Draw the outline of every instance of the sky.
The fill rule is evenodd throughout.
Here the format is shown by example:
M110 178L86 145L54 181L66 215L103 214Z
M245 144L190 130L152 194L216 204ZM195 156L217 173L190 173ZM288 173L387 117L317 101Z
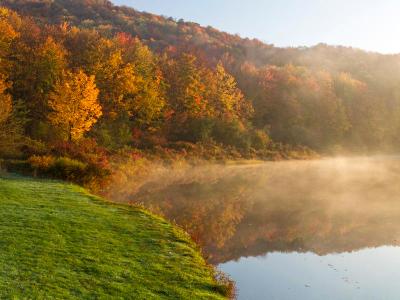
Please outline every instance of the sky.
M310 46L320 43L349 46L384 53L400 53L400 0L394 0L112 0L115 4L129 6L139 10L199 23L205 26L210 25L218 29L244 37L257 38L267 43L282 47L291 46Z

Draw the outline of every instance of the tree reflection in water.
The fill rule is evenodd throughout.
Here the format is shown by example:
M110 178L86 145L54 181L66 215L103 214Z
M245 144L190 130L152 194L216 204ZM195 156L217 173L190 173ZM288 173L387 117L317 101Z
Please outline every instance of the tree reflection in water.
M400 160L394 157L376 157L372 158L331 159L316 161L268 163L248 166L210 166L188 170L185 175L171 181L173 174L166 175L170 180L164 180L160 177L143 185L137 192L129 196L129 201L142 203L147 207L161 214L185 228L203 248L210 262L216 264L249 256L258 256L274 251L288 252L292 251L303 252L310 251L319 254L353 251L367 247L375 247L385 245L397 245L400 238Z

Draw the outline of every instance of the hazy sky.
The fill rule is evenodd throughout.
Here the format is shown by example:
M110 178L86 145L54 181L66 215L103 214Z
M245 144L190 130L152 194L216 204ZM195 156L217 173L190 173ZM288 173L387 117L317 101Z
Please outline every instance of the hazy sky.
M237 33L244 37L255 37L268 43L272 43L278 46L309 46L322 42L330 44L352 46L368 50L386 53L400 53L400 0L394 0L240 0L111 0L116 4L123 4L141 10L196 22L202 25L209 25L231 33Z

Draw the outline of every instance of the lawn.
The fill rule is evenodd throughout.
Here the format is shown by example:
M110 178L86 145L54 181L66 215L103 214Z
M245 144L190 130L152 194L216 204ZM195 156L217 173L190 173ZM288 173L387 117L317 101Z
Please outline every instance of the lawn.
M179 299L225 299L218 291L223 290L222 286L215 282L212 269L208 267L195 246L184 232L162 219L139 209L113 204L91 195L79 187L61 182L18 178L0 177L0 299L7 299Z

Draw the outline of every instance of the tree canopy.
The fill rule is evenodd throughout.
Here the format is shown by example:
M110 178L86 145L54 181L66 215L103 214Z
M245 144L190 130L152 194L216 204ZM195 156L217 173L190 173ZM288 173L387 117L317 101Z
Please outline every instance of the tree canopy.
M369 53L356 49L323 45L307 48L280 48L221 32L210 27L205 28L195 23L174 20L113 5L107 1L44 0L26 1L4 0L0 12L0 71L3 87L2 96L8 104L3 106L2 115L9 111L9 105L24 113L23 129L25 136L34 141L52 143L62 139L79 140L91 137L101 146L113 151L126 147L168 147L171 143L184 142L229 146L248 153L254 150L284 147L305 146L321 152L346 151L396 151L400 145L397 135L400 125L400 56ZM13 112L14 119L18 120L20 114Z

